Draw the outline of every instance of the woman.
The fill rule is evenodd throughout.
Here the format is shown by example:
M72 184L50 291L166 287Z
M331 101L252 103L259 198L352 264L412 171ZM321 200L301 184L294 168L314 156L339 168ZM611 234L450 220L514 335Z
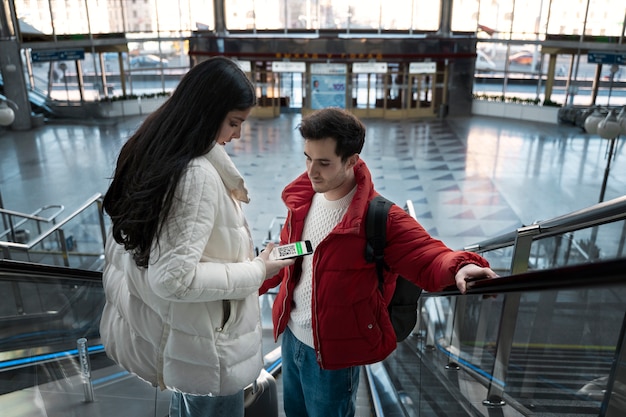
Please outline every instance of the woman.
M224 149L225 144L240 137L241 127L256 102L255 89L236 64L227 58L216 57L196 65L183 78L171 97L146 119L121 150L112 182L104 198L104 208L113 222L105 247L106 261L103 278L106 300L100 327L101 337L108 355L123 367L155 386L174 391L170 406L170 416L244 416L243 388L257 378L262 367L261 330L258 291L262 282L293 262L269 260L272 245L255 258L250 233L240 204L250 202L243 179Z

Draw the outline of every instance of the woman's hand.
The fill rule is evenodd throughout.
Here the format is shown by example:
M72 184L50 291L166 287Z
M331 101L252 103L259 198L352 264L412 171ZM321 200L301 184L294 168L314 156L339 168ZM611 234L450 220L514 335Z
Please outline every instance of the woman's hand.
M271 278L277 274L283 268L290 265L294 264L296 259L295 258L283 260L275 260L270 258L270 254L275 245L271 241L259 255L259 258L263 260L265 264L266 272L265 279Z

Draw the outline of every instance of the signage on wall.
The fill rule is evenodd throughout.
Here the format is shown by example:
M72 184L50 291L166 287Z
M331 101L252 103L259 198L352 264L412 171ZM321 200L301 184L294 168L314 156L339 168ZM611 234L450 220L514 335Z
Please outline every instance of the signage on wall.
M83 60L85 56L84 50L80 49L75 50L65 50L61 51L53 50L49 50L31 51L31 58L33 62L61 61L70 61Z
M589 51L587 56L588 60L587 59L588 63L605 64L615 64L619 65L626 64L626 53L611 52L597 51Z
M247 61L233 60L240 68L243 72L250 73L251 71L251 62L249 61Z
M312 63L309 71L313 74L347 74L347 64L333 63Z
M419 74L436 73L436 62L414 62L409 64L409 74Z
M272 64L272 72L289 72L302 73L306 72L306 64L303 62L278 61L277 61L273 61Z
M385 62L356 62L352 64L352 73L378 73L383 74L387 73L388 68L388 64Z
M323 64L320 63L316 64L311 64L311 109L315 110L330 107L346 108L347 64Z

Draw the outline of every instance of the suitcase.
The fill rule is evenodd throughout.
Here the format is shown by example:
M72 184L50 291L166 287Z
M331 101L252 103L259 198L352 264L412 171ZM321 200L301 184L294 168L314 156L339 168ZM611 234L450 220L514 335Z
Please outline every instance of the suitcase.
M245 388L244 393L245 417L278 417L278 395L276 381L272 375L263 368L260 374L256 381Z

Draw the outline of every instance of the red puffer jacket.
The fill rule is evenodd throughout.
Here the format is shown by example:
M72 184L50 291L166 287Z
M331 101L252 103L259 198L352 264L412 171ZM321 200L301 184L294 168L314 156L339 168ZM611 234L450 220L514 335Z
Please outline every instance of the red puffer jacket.
M484 267L489 266L485 259L471 252L453 251L438 240L431 237L411 216L398 206L393 206L388 215L384 257L391 270L386 273L383 295L379 289L375 264L365 262L364 254L366 242L365 229L365 216L369 202L376 194L367 165L360 160L355 167L357 191L343 219L318 246L313 254L312 315L313 336L319 364L324 369L336 369L378 362L387 357L396 348L396 337L386 307L393 293L397 275L402 275L427 291L436 291L455 284L454 276L462 266L471 263ZM314 193L306 172L285 187L282 196L288 210L288 216L281 233L281 244L301 240L304 224ZM274 335L276 340L287 325L293 301L293 292L301 273L300 261L265 282L261 288L261 294L282 283L273 306Z

